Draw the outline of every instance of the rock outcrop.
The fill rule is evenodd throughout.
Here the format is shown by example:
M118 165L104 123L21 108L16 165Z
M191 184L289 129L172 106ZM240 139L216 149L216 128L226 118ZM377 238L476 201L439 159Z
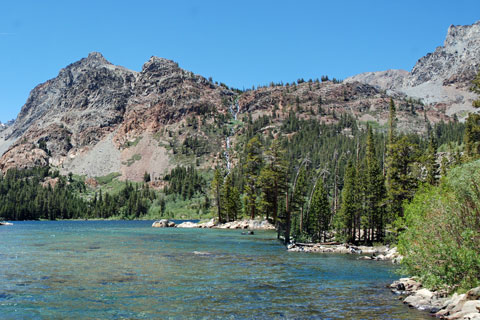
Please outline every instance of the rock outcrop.
M287 250L293 252L327 253L353 254L362 255L359 259L362 260L391 261L394 263L399 263L402 258L398 253L396 247L390 248L386 246L357 246L345 243L341 244L323 243L295 243L288 245Z
M203 223L184 222L176 226L179 228L206 228L229 229L237 229L260 230L275 230L275 226L270 223L269 221L265 220L239 220L231 222L224 223L222 224L218 224L215 219L211 219L210 221Z
M15 120L11 120L11 121L6 122L8 123L2 123L0 120L0 134L7 129L12 125L13 125L14 121Z
M257 220L236 220L238 221L229 222L216 226L216 228L223 229L238 229L259 230L275 230L275 226L268 221L266 220L261 221Z
M421 310L429 312L438 318L444 319L455 320L460 319L465 320L480 319L480 287L474 288L463 294L456 293L448 297L445 291L431 291L423 287L419 281L413 278L402 278L389 286L396 295L408 296L402 301L411 307Z
M198 223L190 222L191 221L186 221L181 223L176 226L178 228L187 228L185 229L194 228L199 228Z
M461 111L473 111L472 102L476 96L469 91L471 82L479 70L480 66L480 21L472 25L460 26L450 26L443 46L437 47L435 51L419 59L416 64L410 72L402 70L390 70L379 72L370 72L361 74L348 78L345 82L360 82L372 85L380 89L402 93L415 98L421 99L424 103L434 105L444 105L448 114L458 113L462 115Z

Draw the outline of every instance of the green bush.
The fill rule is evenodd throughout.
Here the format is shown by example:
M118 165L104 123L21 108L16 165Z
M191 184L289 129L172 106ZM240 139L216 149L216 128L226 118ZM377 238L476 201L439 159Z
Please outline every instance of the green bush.
M420 276L426 286L433 288L446 288L451 291L462 291L480 285L480 161L475 161L453 169L442 181L438 187L424 187L419 190L412 201L405 206L405 222L406 230L399 236L399 252L404 255L402 271L412 275Z

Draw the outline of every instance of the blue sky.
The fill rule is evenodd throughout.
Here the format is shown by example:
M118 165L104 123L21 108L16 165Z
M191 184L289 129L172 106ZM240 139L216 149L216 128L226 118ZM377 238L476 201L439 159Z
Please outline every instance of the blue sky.
M60 69L94 51L99 51L111 62L137 71L153 55L174 60L183 68L238 88L245 88L274 81L290 82L299 78L315 78L325 75L342 79L361 72L398 68L410 70L419 58L442 44L449 25L471 24L480 19L480 0L376 1L372 0L330 1L282 1L208 1L133 1L109 0L57 1L53 0L33 1L0 1L0 122L15 118L35 86L57 75Z

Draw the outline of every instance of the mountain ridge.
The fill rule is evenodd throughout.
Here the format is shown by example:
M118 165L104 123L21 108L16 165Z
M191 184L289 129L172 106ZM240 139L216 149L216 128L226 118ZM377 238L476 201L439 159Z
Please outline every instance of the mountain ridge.
M51 165L65 174L69 172L92 177L118 172L123 179L140 180L146 171L158 179L175 165L194 163L201 168L210 168L223 161L222 154L232 145L238 144L243 131L241 123L268 116L271 124L266 132L282 134L281 127L292 111L301 119L313 119L327 123L337 123L339 115L349 114L361 122L375 121L381 126L387 124L389 99L393 99L398 105L399 130L421 133L426 131L429 123L452 120L449 115L468 109L457 107L466 105L474 95L468 91L468 84L480 62L474 58L480 48L480 21L471 26L450 26L443 46L419 60L411 72L400 70L391 70L361 74L347 79L343 82L302 80L289 84L273 84L242 92L211 81L202 76L180 68L175 61L153 56L137 71L114 65L97 52L92 52L88 56L61 69L56 77L36 86L32 91L14 123L0 129L0 169L4 172L10 168L26 168L37 165ZM426 88L431 96L420 97L426 104L411 98ZM238 113L238 120L233 118L231 111L234 107ZM453 77L455 70L461 70L457 77ZM435 90L441 90L442 94L435 95ZM228 128L234 128L230 137Z

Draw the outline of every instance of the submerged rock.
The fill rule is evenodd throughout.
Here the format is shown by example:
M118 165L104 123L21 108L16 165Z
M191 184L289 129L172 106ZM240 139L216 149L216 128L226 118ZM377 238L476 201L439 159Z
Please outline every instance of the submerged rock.
M209 252L203 251L194 251L193 253L194 255L203 256L208 256L213 255Z

